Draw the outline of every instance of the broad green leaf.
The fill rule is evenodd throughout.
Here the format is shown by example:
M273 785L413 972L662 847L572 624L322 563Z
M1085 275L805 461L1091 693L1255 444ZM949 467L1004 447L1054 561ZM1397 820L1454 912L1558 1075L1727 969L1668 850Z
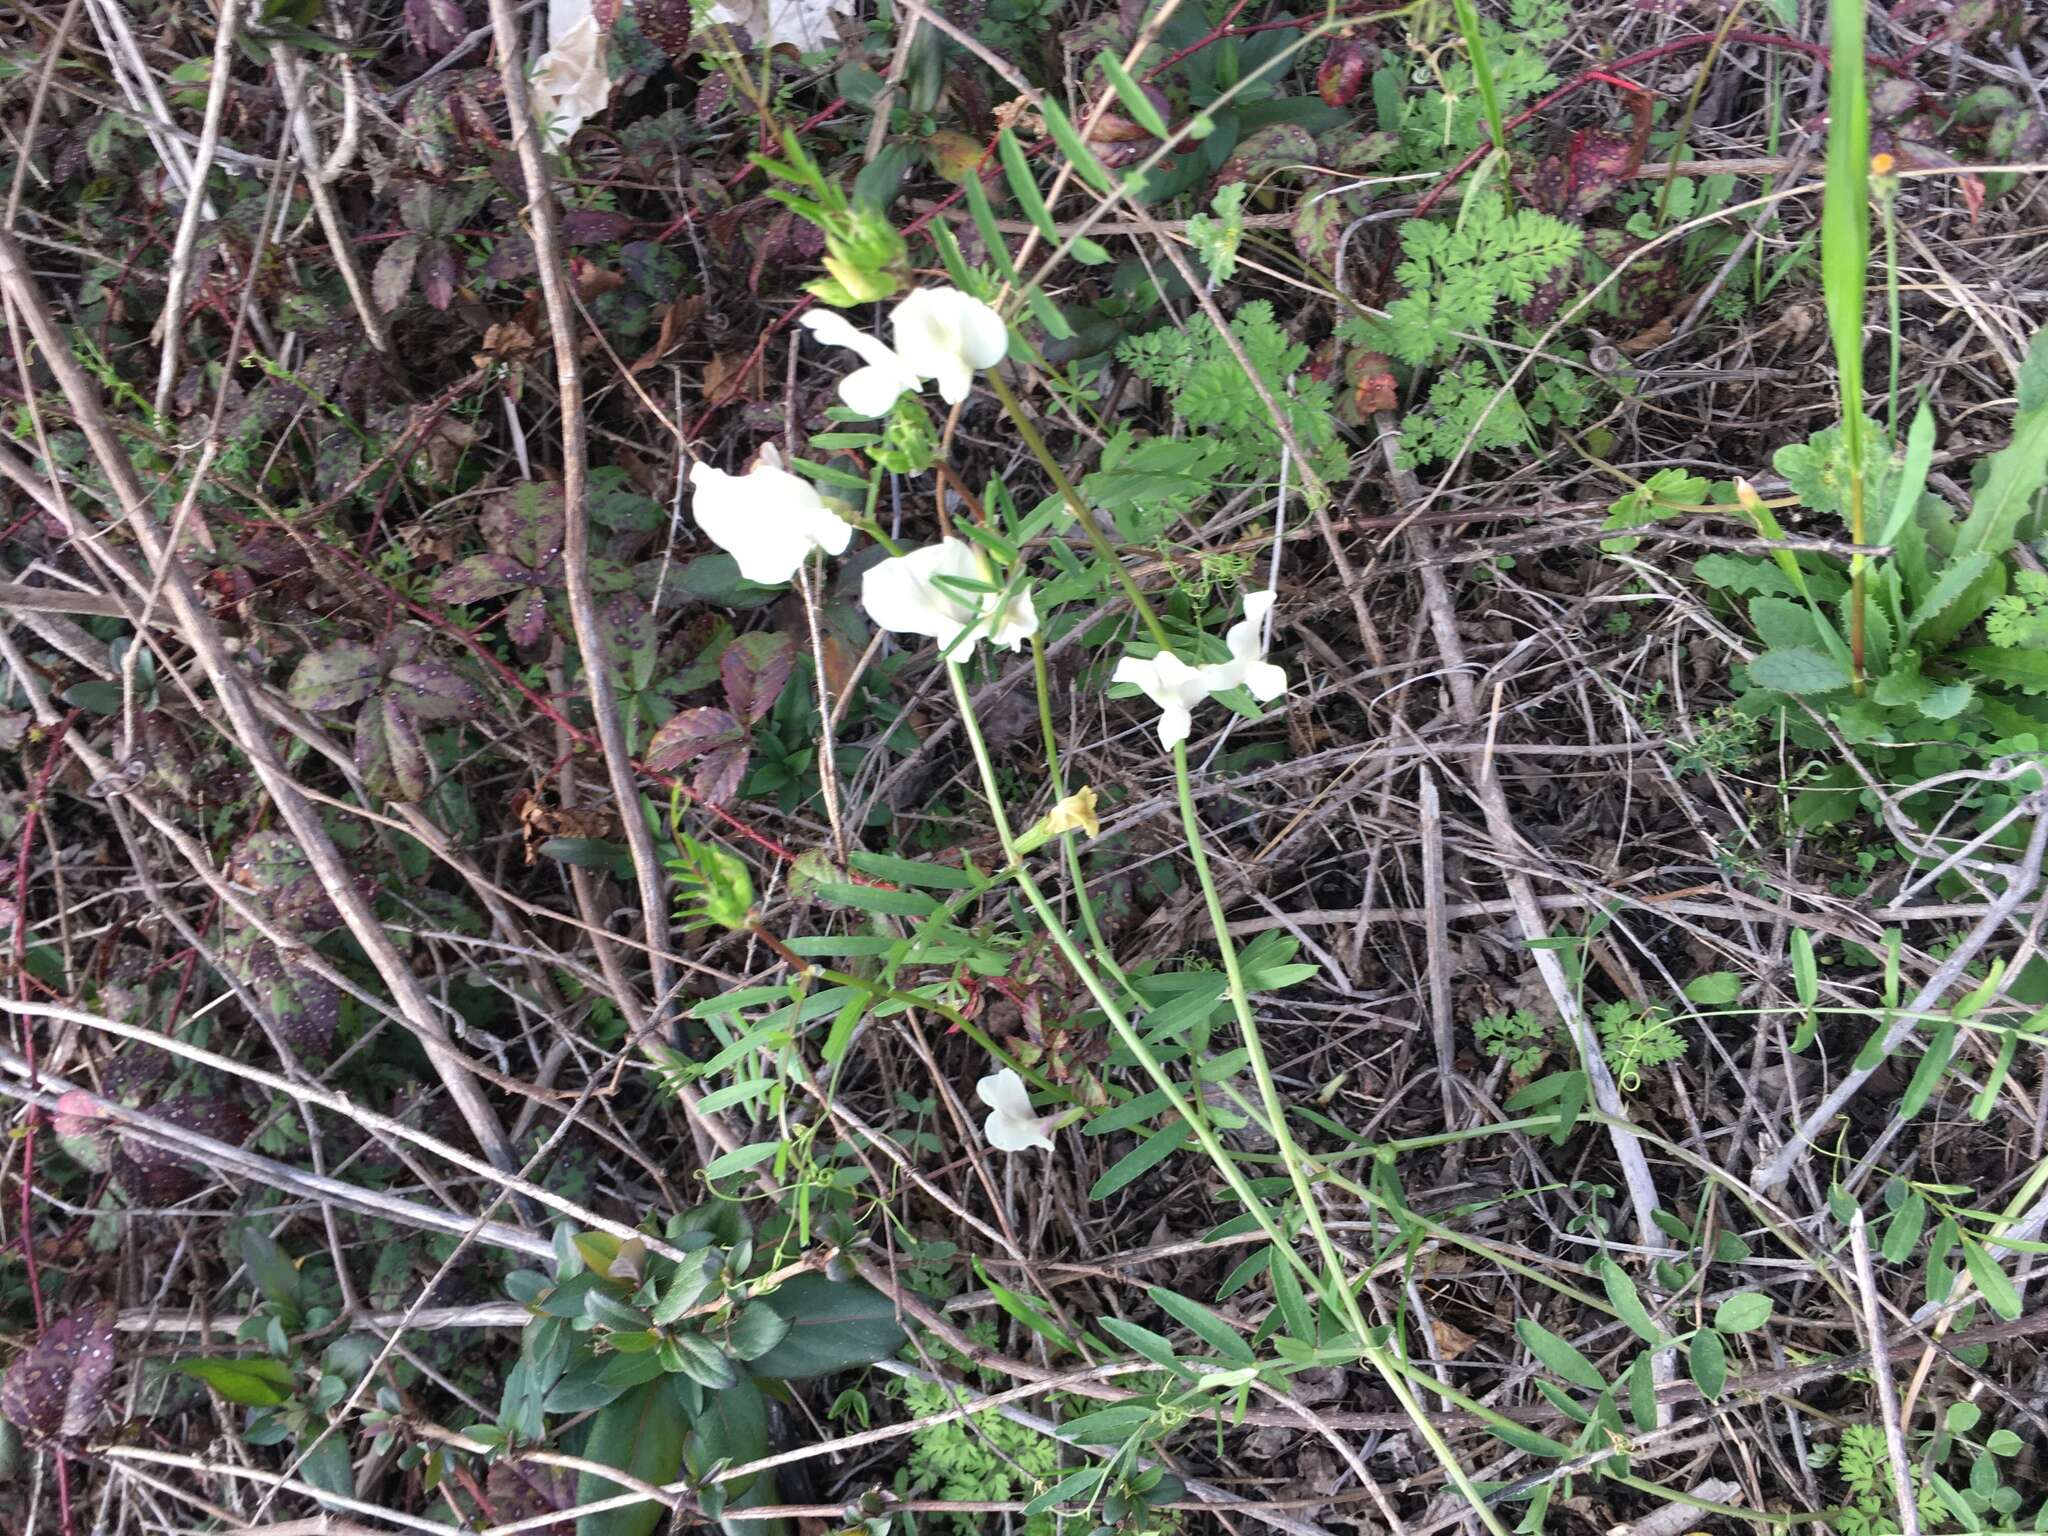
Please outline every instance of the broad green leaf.
M1763 652L1748 664L1748 675L1755 685L1791 694L1824 694L1846 688L1851 684L1848 669L1837 659L1809 646Z
M2048 475L2048 395L2038 383L2048 372L2048 325L2035 333L2021 375L2020 400L2009 445L1990 456L1985 483L1973 499L1971 513L1957 536L1956 549L1958 556L1982 555L1998 559L2010 549L2020 525Z
M1725 1299L1716 1307L1712 1327L1718 1333L1736 1333L1750 1331L1763 1326L1771 1317L1774 1305L1772 1298L1759 1292L1742 1292Z
M1965 1264L1974 1284L1992 1310L2003 1320L2012 1321L2021 1316L2021 1299L2013 1282L1990 1252L1974 1239L1964 1236L1961 1240Z
M1236 1331L1218 1315L1202 1305L1165 1288L1152 1287L1147 1290L1154 1303L1194 1333L1225 1359L1237 1365L1251 1365L1256 1360L1253 1351Z
M1935 424L1924 398L1919 405L1908 433L1903 473L1897 487L1893 506L1876 540L1878 544L1892 545L1911 521L1924 490L1931 464L1935 438Z
M1901 1264L1911 1257L1923 1233L1929 1206L1923 1195L1915 1191L1910 1193L1888 1222L1880 1251L1886 1262Z
M1688 1347L1688 1366L1694 1382L1709 1401L1718 1401L1725 1388L1727 1375L1726 1352L1718 1332L1711 1330L1703 1330L1694 1335Z
M1976 605L1975 612L1967 612L1956 627L1966 624L1989 604L1990 597L1979 598L1974 590L1992 568L1991 557L1981 553L1958 555L1946 565L1933 588L1917 606L1909 621L1905 639L1912 643L1930 624ZM1997 584L2002 588L2002 576Z
M1117 1341L1140 1356L1184 1379L1192 1379L1192 1373L1180 1364L1179 1358L1170 1340L1154 1331L1121 1318L1106 1315L1097 1321L1099 1327Z
M835 1282L813 1271L792 1277L760 1300L781 1315L790 1325L788 1333L773 1347L749 1363L750 1373L759 1378L799 1379L870 1364L894 1354L906 1338L891 1300L859 1281Z
M1615 1260L1604 1256L1596 1260L1596 1267L1608 1297L1621 1321L1646 1342L1659 1347L1666 1341L1644 1305L1632 1279Z
M1135 1149L1109 1168L1092 1186L1087 1197L1091 1200L1099 1200L1124 1187L1169 1157L1190 1139L1193 1130L1184 1123L1177 1123L1173 1127L1153 1133Z
M294 1382L293 1372L287 1363L265 1356L245 1357L210 1357L176 1361L173 1368L179 1372L207 1382L226 1400L243 1406L266 1407L282 1404L290 1398Z
M1956 653L1959 660L1984 677L2034 696L2048 695L2048 652L2029 649L2011 649L1996 647L1970 647Z
M644 1382L602 1409L593 1421L582 1454L587 1459L657 1485L673 1481L681 1467L683 1444L688 1425L669 1377ZM650 1500L581 1516L577 1522L577 1536L649 1536L665 1513L662 1504ZM576 1497L579 1503L595 1502L621 1493L620 1485L594 1472L579 1472Z
M1723 971L1708 973L1695 978L1685 984L1683 990L1687 1000L1702 1006L1724 1007L1734 1003L1741 991L1741 979L1736 973Z
M1597 1368L1571 1343L1528 1317L1516 1319L1515 1333L1538 1361L1555 1374L1577 1386L1596 1392L1605 1390L1607 1382Z

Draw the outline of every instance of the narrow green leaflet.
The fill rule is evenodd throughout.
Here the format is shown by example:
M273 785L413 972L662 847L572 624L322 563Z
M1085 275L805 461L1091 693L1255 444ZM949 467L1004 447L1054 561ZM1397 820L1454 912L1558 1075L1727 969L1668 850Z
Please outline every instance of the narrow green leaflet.
M1530 1318L1524 1317L1516 1319L1515 1332L1534 1357L1554 1374L1575 1385L1595 1392L1604 1390L1607 1384L1602 1374L1575 1346Z
M1633 1280L1613 1259L1604 1257L1596 1261L1597 1270L1609 1299L1621 1321L1646 1342L1659 1347L1666 1342L1665 1336L1657 1327L1643 1303Z

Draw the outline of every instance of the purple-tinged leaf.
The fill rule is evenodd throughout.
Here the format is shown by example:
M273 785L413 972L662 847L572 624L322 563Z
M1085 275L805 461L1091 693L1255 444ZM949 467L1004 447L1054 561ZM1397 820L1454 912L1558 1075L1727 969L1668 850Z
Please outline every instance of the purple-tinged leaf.
M531 647L539 642L546 630L547 618L547 605L546 594L538 588L528 587L516 595L506 611L504 622L507 634L519 647Z
M487 1475L486 1488L497 1518L503 1523L522 1522L572 1507L576 1501L574 1473L529 1460L494 1460ZM533 1528L532 1536L572 1536L576 1521L569 1519ZM687 16L687 3L682 6Z
M246 932L232 937L222 952L234 977L247 988L264 1019L295 1052L323 1055L330 1049L339 1022L340 994L336 986L258 934Z
M379 258L373 271L371 283L373 303L380 313L391 314L402 305L411 288L414 272L420 256L423 242L418 234L408 233L391 242Z
M447 53L464 34L466 26L463 10L456 0L405 0L404 11L405 28L415 47L428 58L438 58Z
M700 800L713 804L726 804L736 793L750 754L750 738L745 727L726 710L705 707L682 711L659 728L649 743L645 762L658 772L672 772L692 762L698 763L692 790Z
M1378 49L1369 43L1354 41L1338 41L1332 45L1317 74L1318 93L1326 105L1338 108L1347 107L1357 95L1378 57Z
M114 1181L134 1205L151 1208L170 1206L190 1198L209 1186L216 1176L214 1170L198 1157L153 1144L132 1131L120 1132L113 1172ZM142 1111L154 1120L231 1144L240 1144L255 1128L246 1108L232 1099L183 1096L163 1101Z
M304 656L295 670L288 686L288 697L298 708L319 712L340 710L360 702L374 692L383 674L383 662L370 647L350 642L341 642Z
M91 1433L107 1400L115 1361L114 1309L97 1304L65 1316L46 1327L36 1342L16 1358L0 1382L0 1412L34 1442L79 1442Z
M1314 140L1306 129L1296 124L1277 123L1255 130L1242 140L1215 176L1215 185L1219 188L1233 182L1262 180L1274 172L1316 166L1319 162L1319 153Z
M656 657L657 643L654 620L645 603L632 593L618 593L604 600L598 607L598 627L606 653L605 661L615 672L627 675L636 689L645 687L650 679Z
M456 251L446 240L434 239L423 246L419 257L417 275L423 295L435 310L444 312L451 306L460 275Z
M570 246L589 246L613 243L623 238L633 228L633 221L622 214L597 210L576 210L563 215L560 226L563 242Z
M1641 155L1633 137L1583 128L1573 135L1567 154L1567 178L1569 189L1562 213L1567 218L1581 220L1609 204L1624 180L1632 175Z
M357 721L354 757L367 789L382 799L403 802L418 801L432 787L429 759L417 725L402 705L386 694L380 694L367 703Z
M754 632L740 636L725 650L720 663L721 680L730 712L750 725L759 721L773 708L791 674L797 653L795 639L781 632Z
M93 1102L93 1096L80 1090L70 1090L59 1097L52 1112L52 1127L59 1144L67 1155L84 1167L96 1173L106 1171L111 1138L111 1118Z
M642 35L672 60L680 61L689 50L694 18L691 0L635 0L634 13Z
M525 482L491 499L478 521L486 545L532 570L543 571L561 556L566 523L560 486L542 482ZM554 584L537 578L534 584Z
M387 695L395 695L416 718L427 721L441 721L471 718L483 710L487 702L486 695L476 683L448 663L434 660L407 662L391 669L386 682Z
M443 601L466 604L483 601L534 583L537 574L507 554L483 553L461 559L443 570L432 588L435 597Z

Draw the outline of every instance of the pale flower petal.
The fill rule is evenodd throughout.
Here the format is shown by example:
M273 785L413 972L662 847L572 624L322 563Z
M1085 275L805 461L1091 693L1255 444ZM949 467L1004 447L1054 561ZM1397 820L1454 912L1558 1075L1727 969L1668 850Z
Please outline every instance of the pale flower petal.
M995 578L980 554L961 539L949 538L877 563L863 577L862 602L874 624L891 632L931 636L944 649L951 649L965 636L969 645L984 639L1013 649L1037 630L1038 621L1030 592L1020 590L1007 595L963 590L940 583L936 577L993 586Z
M853 528L834 514L811 483L781 467L764 452L764 461L738 477L701 462L692 467L693 511L699 525L714 542L733 555L742 577L760 585L787 583L814 549L843 555L851 540Z
M977 1096L991 1111L984 1123L984 1133L991 1146L1007 1153L1017 1153L1036 1146L1052 1151L1054 1144L1048 1132L1056 1117L1040 1117L1034 1113L1027 1087L1021 1077L1013 1069L1005 1068L978 1080Z
M550 48L540 59L532 84L533 107L542 124L551 149L567 142L584 122L602 112L608 100L610 85L605 38L586 0L564 0L550 12Z
M918 391L922 379L884 342L852 325L844 316L831 310L813 309L800 317L800 323L813 332L821 343L852 349L867 365L841 380L838 393L848 408L863 416L877 417L888 413L901 393Z
M958 404L971 390L974 370L999 362L1008 350L1008 327L991 307L953 287L914 290L892 310L891 322L897 353L907 368L938 383L941 396L948 404Z
M1261 660L1246 666L1243 683L1256 701L1263 703L1271 702L1286 692L1288 683L1285 671L1275 664Z
M879 562L863 576L862 603L876 626L893 632L930 636L947 648L980 617L978 608L967 601L967 595L938 585L933 579L941 575L976 582L985 578L972 550L960 540L946 539Z
M1162 745L1169 748L1186 740L1192 725L1192 707L1211 693L1206 670L1191 667L1172 652L1162 651L1152 658L1142 659L1128 655L1121 659L1112 675L1112 682L1135 684L1161 709L1158 731Z

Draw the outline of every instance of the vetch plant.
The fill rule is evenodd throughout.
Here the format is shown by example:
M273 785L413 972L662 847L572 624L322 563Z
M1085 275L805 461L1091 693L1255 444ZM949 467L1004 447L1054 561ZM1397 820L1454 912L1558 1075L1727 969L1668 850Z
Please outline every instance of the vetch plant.
M970 392L975 371L1000 363L1008 348L1008 328L994 309L954 287L916 289L896 305L890 316L894 349L828 309L808 311L799 321L824 343L853 350L866 364L840 380L839 395L848 408L861 416L878 417L887 413L902 394L921 391L925 380L936 380L941 397L948 405L959 404Z
M968 648L982 640L1014 650L1037 631L1038 621L1030 591L1007 592L995 583L986 558L961 539L945 538L938 543L883 560L863 575L862 602L873 622L892 632L931 636L945 651Z
M1161 744L1170 749L1185 742L1192 726L1192 709L1204 699L1243 686L1260 704L1272 701L1287 690L1285 670L1265 660L1263 636L1276 596L1267 590L1246 595L1244 619L1230 628L1226 640L1231 658L1224 662L1192 667L1168 649L1146 659L1127 654L1112 673L1112 682L1136 685L1161 711L1157 727Z
M761 585L787 584L814 550L833 555L844 555L852 536L853 526L839 517L811 483L785 469L773 444L764 444L756 464L739 477L702 462L692 466L693 508L697 523L711 540L733 556L743 578Z
M991 1110L984 1122L984 1134L991 1145L1005 1153L1019 1153L1038 1146L1051 1151L1055 1145L1048 1133L1059 1117L1036 1115L1024 1080L1013 1070L1006 1068L978 1080L976 1095Z

